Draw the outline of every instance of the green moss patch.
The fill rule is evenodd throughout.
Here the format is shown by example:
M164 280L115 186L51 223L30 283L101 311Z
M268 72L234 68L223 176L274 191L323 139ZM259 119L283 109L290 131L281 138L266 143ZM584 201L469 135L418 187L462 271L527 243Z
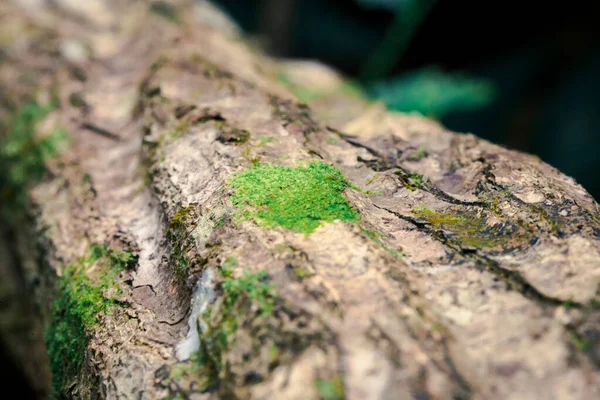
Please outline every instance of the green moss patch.
M49 357L52 374L53 398L71 398L70 391L77 380L85 361L88 338L87 333L94 329L100 320L100 316L109 312L115 300L103 294L107 289L112 288L119 290L114 281L116 274L126 268L135 260L131 253L120 250L112 250L102 245L93 245L86 255L65 266L62 275L58 281L58 295L53 304L50 322L45 333L45 341Z
M315 161L294 167L263 164L254 166L234 175L228 182L233 190L232 203L241 209L241 216L268 227L282 226L293 231L308 234L318 227L322 221L331 222L338 219L344 221L357 221L357 213L343 196L343 190L350 185L337 168L319 161Z

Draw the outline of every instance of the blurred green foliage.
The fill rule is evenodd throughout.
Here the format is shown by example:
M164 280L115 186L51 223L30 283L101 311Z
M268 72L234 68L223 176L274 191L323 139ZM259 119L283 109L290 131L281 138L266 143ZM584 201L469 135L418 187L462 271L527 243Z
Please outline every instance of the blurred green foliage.
M434 67L427 67L409 73L403 74L396 78L376 83L370 86L368 91L371 96L384 102L389 109L406 112L415 111L436 118L440 118L450 113L457 111L473 110L488 105L493 101L495 94L495 88L492 82L488 80L455 73L446 73Z
M375 100L381 100L390 110L406 112L418 112L433 118L440 119L457 112L478 110L491 104L495 99L496 88L491 80L477 77L467 73L445 72L435 66L427 66L390 77L390 71L402 58L414 35L435 4L437 0L353 0L367 9L383 9L393 12L394 17L386 28L384 36L373 48L369 57L365 58L362 64L359 79L351 82L359 92ZM301 102L309 103L319 98L325 94L294 84L281 70L277 76L278 80L289 88Z
M398 0L384 2L390 6L395 5L394 12L394 17L391 23L386 29L386 31L381 41L375 48L370 55L364 62L361 68L360 78L364 81L369 82L382 79L388 76L393 67L401 60L413 37L435 4L437 0ZM369 4L381 3L381 1L370 0Z
M495 89L491 81L454 73L446 73L433 66L427 67L401 74L392 78L387 78L389 71L401 59L413 36L436 2L436 0L357 0L358 3L367 8L385 8L396 13L382 40L362 67L361 78L366 83L369 96L382 101L389 108L396 111L410 112L415 111L434 118L440 118L453 112L477 109L488 105L493 101Z
M411 2L418 2L418 0L355 0L357 3L366 8L382 8L390 10L397 10L399 7Z

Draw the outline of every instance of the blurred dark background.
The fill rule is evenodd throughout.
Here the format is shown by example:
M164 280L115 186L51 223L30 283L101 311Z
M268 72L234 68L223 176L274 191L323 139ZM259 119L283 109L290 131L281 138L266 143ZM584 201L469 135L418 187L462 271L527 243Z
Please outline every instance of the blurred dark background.
M217 4L237 21L244 31L272 53L279 56L319 60L335 67L363 86L369 95L384 101L389 108L401 111L416 111L439 120L451 130L469 132L505 146L535 154L581 183L596 199L600 200L600 158L596 156L600 140L600 1L573 1L565 3L510 1L495 2L473 1L423 0L216 0Z

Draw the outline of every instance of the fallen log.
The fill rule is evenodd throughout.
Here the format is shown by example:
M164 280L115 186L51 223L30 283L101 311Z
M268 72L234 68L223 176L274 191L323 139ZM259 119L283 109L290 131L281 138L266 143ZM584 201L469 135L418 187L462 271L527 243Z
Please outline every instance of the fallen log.
M588 399L600 397L600 212L596 201L575 181L533 156L505 149L469 134L454 133L421 116L392 113L354 93L335 72L313 63L281 63L252 49L229 22L207 3L167 2L43 0L0 5L2 56L0 67L3 187L4 219L10 223L12 247L39 318L44 327L52 380L46 389L57 398L444 399ZM319 93L306 106L293 96L299 87ZM277 79L282 70L294 83Z

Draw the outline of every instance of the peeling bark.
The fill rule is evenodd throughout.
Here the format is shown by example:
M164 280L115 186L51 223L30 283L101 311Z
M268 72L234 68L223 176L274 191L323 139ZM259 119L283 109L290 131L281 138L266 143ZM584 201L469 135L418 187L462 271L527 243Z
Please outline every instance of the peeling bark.
M0 64L1 116L7 119L32 96L42 103L54 98L59 106L36 127L38 136L57 126L69 132L68 150L46 162L47 176L29 186L26 221L32 229L12 227L23 273L45 324L50 321L60 275L95 242L133 253L135 265L115 275L115 286L102 290L115 304L86 329L87 349L83 366L69 387L53 388L62 397L148 398L361 399L533 399L588 399L600 397L600 209L592 197L573 180L532 156L505 149L468 134L451 133L433 121L417 116L392 113L344 90L341 78L325 67L308 63L279 63L250 49L220 15L205 3L195 7L183 1L151 6L139 1L39 1L0 5L2 60ZM358 221L325 222L308 235L242 218L230 200L230 176L257 163L293 165L316 160L336 166L351 185L343 193L358 214ZM275 76L283 68L295 84L321 93L306 107ZM180 346L186 335L201 346L199 354ZM232 281L259 291L231 289ZM87 271L92 282L101 265ZM190 327L198 329L198 339L189 336Z

